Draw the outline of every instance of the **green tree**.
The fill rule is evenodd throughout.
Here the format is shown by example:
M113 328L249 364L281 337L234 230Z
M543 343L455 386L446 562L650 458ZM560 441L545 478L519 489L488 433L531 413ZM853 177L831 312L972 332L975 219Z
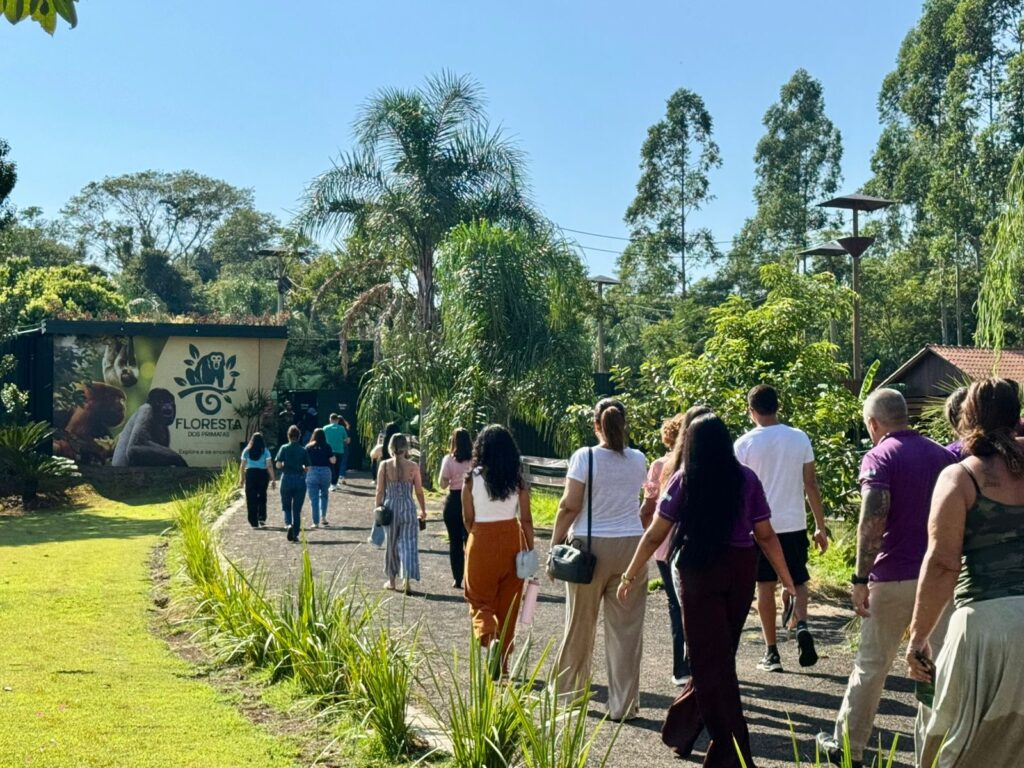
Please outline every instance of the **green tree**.
M633 237L641 242L626 249L619 261L620 276L628 280L634 274L661 282L664 290L679 281L681 295L685 297L687 289L687 259L707 259L716 253L712 235L707 228L686 228L689 216L711 201L709 172L721 165L719 148L712 138L713 123L702 98L690 90L681 87L668 99L665 118L649 128L647 137L641 149L641 176L637 184L637 194L626 213L625 220L632 228ZM667 262L669 252L679 253L678 278Z
M1006 189L1012 160L1024 143L1024 2L1020 0L926 0L918 24L904 37L893 72L885 78L878 101L883 131L871 163L875 175L866 190L901 201L901 207L893 209L873 251L917 263L917 273L910 279L936 286L930 305L924 308L932 331L913 340L913 347L929 341L951 342L974 326L974 317L964 309L972 306L980 275L995 244L995 224ZM954 302L958 275L962 293L960 307Z
M485 221L457 226L439 248L440 338L426 366L409 352L387 350L362 396L359 415L365 432L402 410L402 405L426 389L434 403L420 431L429 447L431 464L438 464L446 437L455 426L474 429L495 421L508 425L517 419L551 435L569 404L590 396L590 350L586 333L586 314L593 297L581 260L573 251L547 234L511 231ZM390 334L385 334L385 345L391 347L404 330L401 314L394 316Z
M415 286L412 296L412 322L405 330L406 343L417 355L431 355L437 330L437 299L436 251L450 231L460 224L481 219L503 224L534 223L537 218L525 194L523 156L499 131L490 129L485 118L481 91L474 81L446 73L429 79L423 87L410 91L384 89L371 99L355 123L357 147L310 184L299 221L308 234L349 231L360 236L390 268L391 281L373 287L352 306L356 311L386 302L393 308L404 303L409 285ZM425 388L418 394L422 416L430 409L430 393Z
M64 19L73 29L77 24L77 12L74 4L79 0L0 0L0 11L11 24L16 24L29 17L51 35L55 33L58 16Z
M745 394L757 383L770 383L779 390L785 421L807 432L815 447L824 499L830 511L852 513L851 495L856 489L858 454L850 434L860 420L859 403L846 387L848 367L835 359L833 345L821 339L831 320L848 318L852 307L850 290L837 285L832 274L800 275L784 265L766 265L760 272L767 298L758 304L734 294L708 313L713 331L699 354L688 353L670 360L651 360L637 372L617 372L631 415L631 438L652 457L663 451L658 437L661 420L694 404L709 404L726 422L735 436L750 428Z
M108 315L124 316L126 304L116 287L97 267L80 265L53 267L33 267L26 258L12 258L0 264L0 328L36 324L48 317L61 316L87 316L102 317Z
M233 268L243 271L250 271L259 260L258 251L271 245L279 234L281 229L279 221L273 215L257 211L250 207L240 207L228 214L212 234L209 246L209 255L219 271L225 268Z
M7 158L10 152L10 145L4 140L0 138L0 233L14 222L14 214L9 199L17 180L16 164Z
M236 211L253 206L252 190L236 188L226 182L187 170L172 173L148 171L107 178L99 182L92 182L68 202L63 211L81 250L96 259L124 270L131 255L146 248L166 253L171 262L187 268L194 267L197 258L206 253L213 233Z
M760 265L786 257L791 265L793 252L808 246L813 234L828 227L830 222L827 212L816 206L818 202L835 194L841 179L842 146L840 133L826 114L822 85L804 69L798 69L780 91L780 99L767 110L763 119L766 132L757 145L754 156L756 177L754 196L757 207L754 217L746 222L734 244L725 273L738 287L750 289L755 283Z
M980 344L998 349L1024 344L1024 304L1021 299L1021 287L1024 283L1024 255L1021 251L1021 244L1024 240L1024 150L1015 159L1006 193L1005 208L997 222L994 248L985 270L978 301L978 328L977 339Z
M172 314L186 314L204 309L197 301L197 286L194 278L172 263L167 254L154 248L142 248L139 253L131 255L118 279L122 292L129 301L141 300L151 307L155 305Z
M766 133L759 142L754 155L756 179L754 197L758 207L757 214L771 244L777 251L809 245L809 234L828 226L828 213L815 205L836 193L841 179L842 144L840 133L826 114L822 86L805 70L799 68L780 91L780 101L769 108L763 119Z
M0 231L0 258L26 257L32 266L60 266L73 264L81 261L80 255L63 242L64 228L61 223L44 219L40 208L32 206L20 210L9 227Z

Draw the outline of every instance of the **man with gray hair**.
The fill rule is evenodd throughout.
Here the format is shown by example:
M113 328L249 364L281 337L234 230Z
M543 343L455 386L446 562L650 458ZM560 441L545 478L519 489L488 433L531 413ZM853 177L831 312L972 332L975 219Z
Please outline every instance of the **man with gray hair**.
M862 619L859 648L833 733L818 733L818 746L838 765L845 732L848 736L853 767L861 765L889 670L912 617L919 571L927 546L927 526L932 492L940 472L956 460L945 448L910 428L906 402L896 389L878 389L864 401L863 420L874 447L863 458L860 474L862 504L857 533L856 567L851 579L853 608ZM933 637L933 653L937 656L945 633L945 619Z

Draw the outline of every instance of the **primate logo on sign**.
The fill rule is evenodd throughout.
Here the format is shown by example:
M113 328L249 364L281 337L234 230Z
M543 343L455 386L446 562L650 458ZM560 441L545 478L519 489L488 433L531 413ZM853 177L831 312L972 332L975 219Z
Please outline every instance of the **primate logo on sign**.
M182 399L195 395L195 404L202 413L208 415L218 414L225 403L232 404L230 393L236 391L236 379L240 376L240 372L234 370L236 363L235 355L226 358L222 352L216 351L201 355L199 349L193 344L189 344L190 359L185 360L184 364L188 366L184 378L175 377L174 381L184 389L178 392L178 397Z

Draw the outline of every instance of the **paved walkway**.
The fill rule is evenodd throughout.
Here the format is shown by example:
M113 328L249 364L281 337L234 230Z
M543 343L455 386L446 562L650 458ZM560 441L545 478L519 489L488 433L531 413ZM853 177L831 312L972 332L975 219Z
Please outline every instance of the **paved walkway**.
M814 762L814 733L831 729L853 659L841 631L852 614L834 606L812 606L811 620L821 660L808 672L797 666L795 642L784 640L780 648L787 673L766 673L755 669L763 649L757 616L752 612L739 652L738 667L755 758L762 768L793 765L792 723L802 760ZM645 628L641 694L642 717L623 726L608 766L619 767L643 765L647 768L700 764L703 743L690 761L679 761L660 741L660 722L677 689L670 682L671 646L665 596L660 592L649 596ZM439 649L466 648L469 641L468 613L461 592L452 588L447 555L447 539L438 504L432 504L427 530L420 535L422 581L414 585L414 594L408 598L396 597L389 604L396 620L409 624L420 621ZM333 527L306 531L314 568L326 577L337 571L375 589L384 582L382 553L366 543L372 519L373 489L369 478L356 476L341 491L331 494L329 517ZM283 585L294 577L300 562L301 548L286 541L279 504L272 492L269 528L257 532L247 525L244 510L226 523L223 533L225 553L237 562L261 563L267 568L273 583ZM892 675L876 726L884 732L887 748L893 731L901 734L898 766L912 766L912 730L915 707L910 680ZM542 593L532 632L535 649L560 639L564 618L564 589L542 578ZM595 721L602 716L606 698L603 632L599 625L594 665ZM304 521L309 522L308 499L304 507Z

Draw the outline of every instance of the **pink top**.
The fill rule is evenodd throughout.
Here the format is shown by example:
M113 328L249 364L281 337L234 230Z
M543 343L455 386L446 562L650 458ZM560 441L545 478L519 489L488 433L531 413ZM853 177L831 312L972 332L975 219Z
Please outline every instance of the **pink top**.
M456 460L450 453L443 458L439 476L441 486L444 487L446 483L451 491L462 491L466 475L472 469L472 461L468 460L460 462Z
M654 461L650 466L644 488L645 499L658 499L661 492L661 477L663 469L670 456L666 455ZM656 551L654 556L655 560L663 562L667 560L674 535L671 531L670 533Z

